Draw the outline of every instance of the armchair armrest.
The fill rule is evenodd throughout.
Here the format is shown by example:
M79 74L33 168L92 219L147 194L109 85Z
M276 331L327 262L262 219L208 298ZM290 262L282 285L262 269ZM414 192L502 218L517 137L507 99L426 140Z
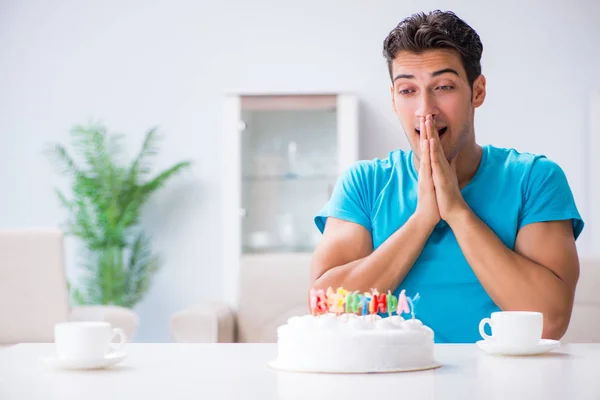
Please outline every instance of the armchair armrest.
M222 303L215 303L208 305L200 305L192 307L176 312L170 319L170 330L173 341L181 343L233 343L235 339L235 316L233 311L226 305Z
M89 306L78 306L70 308L69 319L71 321L105 321L110 323L112 327L116 327L121 328L125 332L127 341L130 342L135 334L139 324L139 319L136 313L130 309L118 306L98 305L93 305Z

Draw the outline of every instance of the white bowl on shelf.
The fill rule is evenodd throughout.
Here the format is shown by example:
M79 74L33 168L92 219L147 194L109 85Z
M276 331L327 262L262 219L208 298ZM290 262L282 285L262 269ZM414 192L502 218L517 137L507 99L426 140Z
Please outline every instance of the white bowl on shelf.
M249 234L248 239L248 247L258 250L263 250L267 248L272 246L272 238L270 233L265 231L257 231Z

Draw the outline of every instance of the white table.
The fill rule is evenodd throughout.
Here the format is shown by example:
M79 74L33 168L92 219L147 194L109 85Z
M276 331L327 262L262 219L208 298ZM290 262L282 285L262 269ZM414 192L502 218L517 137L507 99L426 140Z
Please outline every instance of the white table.
M0 352L0 399L88 400L127 399L264 399L390 400L395 399L417 400L424 399L507 399L511 400L558 399L600 399L600 344L588 345L566 345L546 355L533 357L503 357L487 355L473 345L436 345L436 358L444 365L438 370L391 374L347 375L292 373L272 371L265 364L276 357L276 346L272 344L130 344L125 347L129 357L120 364L106 370L84 371L70 371L50 369L39 361L39 357L54 355L54 346L50 344L20 344Z

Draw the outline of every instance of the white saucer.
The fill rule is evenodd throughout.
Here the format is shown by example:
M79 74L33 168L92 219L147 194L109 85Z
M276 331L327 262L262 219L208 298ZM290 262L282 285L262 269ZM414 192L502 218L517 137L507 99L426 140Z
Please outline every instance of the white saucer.
M122 361L127 357L127 353L123 352L115 352L106 355L104 358L87 360L77 360L62 358L57 356L47 357L40 359L47 365L53 367L57 367L65 369L84 369L84 370L105 368L116 364Z
M496 343L492 340L481 340L476 343L479 348L489 354L515 356L528 356L541 354L549 352L559 347L560 347L560 341L547 339L542 339L537 344L531 345L508 345Z

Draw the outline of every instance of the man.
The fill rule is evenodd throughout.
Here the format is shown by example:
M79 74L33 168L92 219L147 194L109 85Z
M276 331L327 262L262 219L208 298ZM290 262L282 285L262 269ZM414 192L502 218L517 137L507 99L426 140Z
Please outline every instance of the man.
M435 12L413 15L400 23L384 41L384 52L390 73L392 105L410 143L411 151L394 150L388 158L358 162L342 174L329 201L315 218L316 225L323 233L323 239L315 250L311 267L312 288L343 287L348 290L391 292L398 296L403 288L408 296L421 295L416 311L418 318L435 331L436 342L472 343L481 339L477 326L481 319L498 310L527 310L543 312L544 318L543 338L560 339L568 327L579 270L578 257L575 242L584 226L565 175L559 166L545 157L476 143L474 129L474 111L485 102L486 81L481 71L482 44L477 33L452 12Z

